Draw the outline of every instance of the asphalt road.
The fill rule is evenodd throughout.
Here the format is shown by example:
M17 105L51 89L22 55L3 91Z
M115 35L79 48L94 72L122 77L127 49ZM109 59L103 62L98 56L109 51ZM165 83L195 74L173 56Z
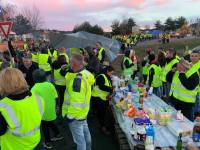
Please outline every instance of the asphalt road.
M88 120L89 127L92 138L92 150L119 150L117 141L116 140L114 134L112 135L107 136L105 135L99 130L97 120L93 117L90 116ZM58 141L54 143L53 142L54 147L53 150L76 150L76 146L73 142L71 134L67 125L67 122L64 121L63 123L57 123L59 128L61 132L64 137L64 138L62 141ZM43 139L42 139L40 144L39 145L36 149L37 150L45 150L45 148L43 148L42 143Z

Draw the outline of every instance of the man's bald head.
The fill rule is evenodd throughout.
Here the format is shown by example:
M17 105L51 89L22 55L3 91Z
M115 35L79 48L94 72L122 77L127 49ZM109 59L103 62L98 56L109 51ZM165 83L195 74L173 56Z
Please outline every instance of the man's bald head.
M83 68L84 66L84 59L82 55L78 54L74 54L72 57L70 62L72 70L75 72Z

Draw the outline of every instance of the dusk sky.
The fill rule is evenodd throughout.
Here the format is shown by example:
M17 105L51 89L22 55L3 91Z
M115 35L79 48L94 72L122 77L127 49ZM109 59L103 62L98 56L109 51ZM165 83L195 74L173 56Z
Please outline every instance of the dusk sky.
M79 24L85 21L89 21L92 25L97 24L101 25L106 31L110 29L111 22L115 19L122 19L126 18L131 17L135 18L137 24L141 26L148 25L152 25L157 20L163 21L169 16L173 17L184 16L189 19L200 17L200 0L8 0L2 1L10 3L16 4L19 10L25 7L30 7L34 5L39 8L41 15L45 22L44 28L63 30L72 30L75 24Z

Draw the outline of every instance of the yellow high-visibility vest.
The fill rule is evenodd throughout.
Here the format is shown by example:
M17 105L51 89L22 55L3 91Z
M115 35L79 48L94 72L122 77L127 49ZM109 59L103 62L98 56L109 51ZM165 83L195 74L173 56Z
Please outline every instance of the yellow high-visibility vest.
M6 133L2 136L1 137L0 145L2 150L29 150L33 149L37 146L40 141L41 137L40 132L40 126L44 110L44 104L43 99L42 99L37 95L32 94L34 95L24 98L26 99L16 101L10 99L6 97L0 101L0 111L3 116L5 119L8 125L8 129Z
M99 88L98 85L95 85L92 92L92 96L94 97L98 97L105 101L107 100L107 96L109 95L109 92L104 91ZM103 76L104 78L105 84L104 82L105 86L112 87L111 83L110 82L106 76L107 75L101 74L98 76Z
M86 119L87 115L89 111L90 106L90 102L92 86L94 84L95 80L93 75L88 71L85 69L78 73L68 72L65 77L66 81L66 91L64 103L62 111L63 112L63 116L66 116L71 119L78 119L76 120L82 119Z

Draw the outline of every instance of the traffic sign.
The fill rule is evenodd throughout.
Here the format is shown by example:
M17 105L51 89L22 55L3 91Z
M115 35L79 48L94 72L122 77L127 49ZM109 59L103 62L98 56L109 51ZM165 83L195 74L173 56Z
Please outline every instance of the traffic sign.
M13 23L9 21L5 22L0 22L0 31L2 32L6 39L8 39L9 34L11 30Z

